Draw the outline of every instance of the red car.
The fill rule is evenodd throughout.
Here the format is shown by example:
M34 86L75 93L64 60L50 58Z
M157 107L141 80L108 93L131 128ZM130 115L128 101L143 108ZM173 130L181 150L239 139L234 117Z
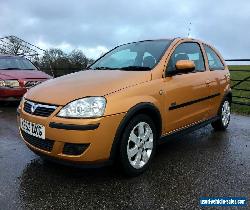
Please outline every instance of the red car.
M18 56L0 55L0 101L7 101L20 100L27 90L32 87L44 81L53 78L47 74L43 72L38 70L29 60L23 57Z

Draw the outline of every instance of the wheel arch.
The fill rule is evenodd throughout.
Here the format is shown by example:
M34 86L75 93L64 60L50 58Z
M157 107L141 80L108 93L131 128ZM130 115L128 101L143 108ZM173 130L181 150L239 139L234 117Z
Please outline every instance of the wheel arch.
M223 99L227 98L225 97L229 98L231 104L232 102L232 90L230 90L226 92Z
M120 123L116 131L110 154L110 160L114 160L116 156L118 151L121 138L123 132L126 126L133 117L139 114L145 114L149 116L154 121L157 131L157 135L158 133L157 140L159 136L160 137L162 130L162 120L160 112L158 108L153 104L149 102L144 102L136 105L129 109L129 110L125 116Z
M230 89L231 90L227 90L224 94L221 100L217 113L219 116L221 109L222 105L225 99L228 98L230 102L231 105L232 101L232 90Z

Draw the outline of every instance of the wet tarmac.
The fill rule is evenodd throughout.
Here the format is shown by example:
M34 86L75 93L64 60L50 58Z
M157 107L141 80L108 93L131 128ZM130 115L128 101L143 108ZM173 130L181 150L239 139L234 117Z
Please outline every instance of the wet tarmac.
M44 162L24 145L18 133L15 114L16 105L0 107L0 210L11 209L176 209L204 209L199 204L199 198L203 196L220 197L228 196L247 197L249 206L250 193L250 117L233 115L227 132L214 132L210 125L183 137L160 146L152 165L147 172L138 177L132 178L125 177L115 167L87 170L70 168ZM249 207L238 207L238 209L249 209Z

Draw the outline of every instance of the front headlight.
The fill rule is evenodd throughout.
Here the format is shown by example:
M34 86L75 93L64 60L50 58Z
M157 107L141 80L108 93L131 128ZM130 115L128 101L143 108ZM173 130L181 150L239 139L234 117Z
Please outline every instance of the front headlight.
M19 81L17 80L0 80L0 87L6 87L13 88L20 87Z
M2 80L0 80L0 87L5 87L5 82Z
M63 107L57 115L57 116L61 117L70 118L92 118L99 117L103 116L105 110L106 104L106 99L103 97L87 97L85 98L79 99L72 102Z

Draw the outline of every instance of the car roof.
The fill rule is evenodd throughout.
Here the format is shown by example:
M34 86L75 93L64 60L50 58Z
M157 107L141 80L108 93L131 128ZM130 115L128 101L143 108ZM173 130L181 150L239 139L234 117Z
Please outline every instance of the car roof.
M141 40L125 43L118 46L120 46L132 43L135 43L147 41L162 41L160 40L165 41L163 40L170 41L194 41L203 43L208 45L210 45L201 40L193 38L187 37L175 37L173 38L167 38L151 39Z
M193 38L191 37L176 37L174 38L167 38L159 39L145 40L142 41L150 41L165 40L176 41L176 42L181 41L185 41L189 42L187 41L194 42L199 42L208 46L214 49L215 49L212 45L202 40Z

